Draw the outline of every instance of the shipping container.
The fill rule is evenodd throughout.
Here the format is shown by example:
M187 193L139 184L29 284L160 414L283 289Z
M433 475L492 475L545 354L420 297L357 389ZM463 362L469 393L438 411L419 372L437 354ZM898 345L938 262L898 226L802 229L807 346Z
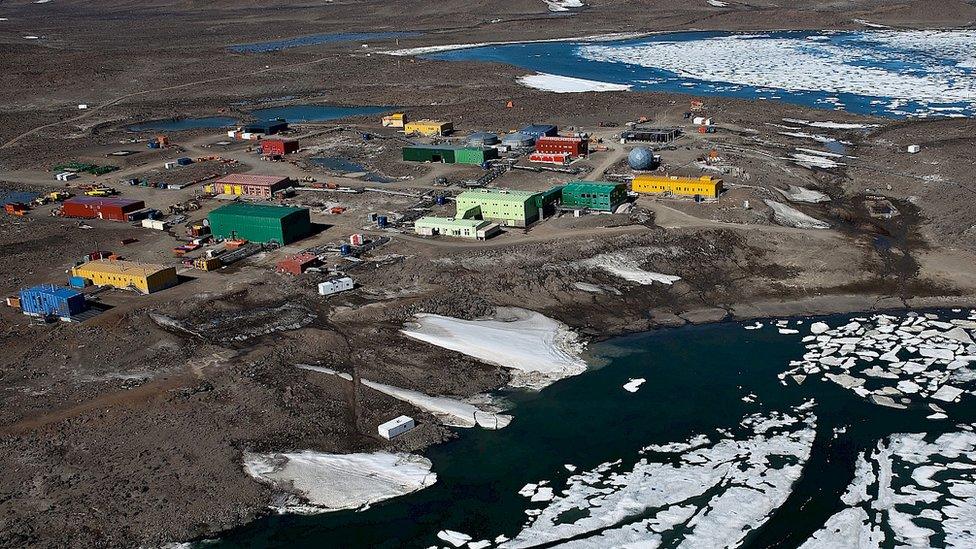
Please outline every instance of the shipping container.
M325 296L353 289L355 285L355 283L351 277L343 277L334 280L323 282L318 285L319 294Z
M412 418L402 415L378 426L378 434L384 438L390 440L411 430L415 427L415 422Z
M71 276L68 280L69 286L73 288L84 288L89 285L89 281L83 277L77 276Z

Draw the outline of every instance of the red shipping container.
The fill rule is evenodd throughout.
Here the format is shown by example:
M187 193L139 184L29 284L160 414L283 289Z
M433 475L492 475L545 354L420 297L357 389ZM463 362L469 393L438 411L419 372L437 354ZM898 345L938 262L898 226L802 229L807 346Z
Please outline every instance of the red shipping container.
M536 152L547 154L557 154L561 153L576 156L584 156L588 154L588 139L573 137L555 137L543 136L538 139L536 143Z
M62 216L89 219L103 219L123 222L128 221L128 214L145 208L144 201L119 198L103 197L76 197L65 200L62 204Z
M280 272L290 274L296 276L300 275L306 270L311 267L317 266L319 263L318 257L313 254L309 253L303 253L288 257L280 261L276 265L276 269Z
M284 155L297 152L299 148L299 142L296 140L274 139L266 139L261 141L262 154L267 155Z
M552 154L535 152L531 154L528 161L540 163L548 163L562 165L568 164L572 159L571 155L563 153L558 153Z

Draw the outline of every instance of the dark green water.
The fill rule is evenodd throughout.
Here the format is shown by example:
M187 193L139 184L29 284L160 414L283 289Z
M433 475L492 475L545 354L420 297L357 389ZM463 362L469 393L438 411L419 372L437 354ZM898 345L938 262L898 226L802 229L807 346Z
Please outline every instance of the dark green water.
M903 432L939 433L954 429L954 423L976 421L976 409L970 400L947 406L952 422L933 422L924 418L932 411L921 406L902 411L873 405L842 388L811 377L803 385L781 384L776 376L805 351L800 339L809 331L804 324L799 335L781 335L774 329L747 331L738 322L666 330L620 338L590 346L587 360L598 367L580 376L566 379L540 392L505 395L514 403L515 422L502 431L463 430L458 440L429 449L425 455L431 459L439 479L432 488L381 503L364 512L341 512L310 516L271 516L230 532L215 544L221 547L423 547L447 545L435 537L438 530L447 529L468 533L474 540L516 535L524 522L528 500L516 492L527 483L548 479L558 492L571 474L562 465L571 464L584 471L617 458L633 464L641 448L650 444L684 441L697 433L713 434L717 428L728 428L733 435L743 432L738 423L747 415L770 410L787 412L811 398L816 400L817 437L803 473L785 504L763 525L746 537L746 547L797 547L843 506L839 498L853 478L855 456L889 434ZM635 394L624 391L621 385L638 376L648 380ZM754 404L741 400L751 392L759 397ZM833 327L846 317L831 317L827 320ZM665 539L665 548L677 541Z

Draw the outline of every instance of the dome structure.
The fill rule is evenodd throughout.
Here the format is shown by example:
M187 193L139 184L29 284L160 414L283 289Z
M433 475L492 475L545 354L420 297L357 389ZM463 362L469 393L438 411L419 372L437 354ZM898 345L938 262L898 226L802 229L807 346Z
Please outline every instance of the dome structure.
M502 144L514 148L526 148L534 146L536 139L529 135L519 132L515 132L505 136L502 141Z
M476 147L486 147L495 145L499 143L499 139L496 134L488 132L475 132L468 136L466 140L467 146Z
M654 164L654 155L652 151L644 147L637 147L628 154L628 164L631 169L640 171L653 169Z

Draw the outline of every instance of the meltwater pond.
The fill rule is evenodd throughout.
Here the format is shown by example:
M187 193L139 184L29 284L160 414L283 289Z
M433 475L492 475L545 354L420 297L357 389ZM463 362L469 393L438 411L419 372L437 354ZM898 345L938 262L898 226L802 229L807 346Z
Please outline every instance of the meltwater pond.
M223 547L451 547L451 540L467 547L616 547L642 540L648 547L845 547L870 537L886 548L902 543L973 546L976 517L976 435L971 431L976 415L972 391L976 345L959 341L976 329L976 320L962 312L942 311L934 319L904 313L887 317L831 317L823 319L756 324L729 323L679 328L619 338L591 346L587 359L593 370L533 393L511 392L515 420L503 430L464 429L457 440L427 450L438 478L435 485L360 512L344 511L312 516L274 515L227 533L215 545ZM931 403L920 400L899 408L876 404L809 367L802 383L782 375L797 364L832 355L832 343L865 363L877 359L857 344L881 340L898 346L903 360L884 370L896 378L910 371L911 355L930 348L947 349L954 357L913 359L929 368L933 383L953 383L969 390L958 402L938 400L946 418L933 420ZM872 370L859 363L846 365L851 375L863 375ZM899 383L907 396L922 397Z
M571 41L501 44L458 49L429 55L435 59L503 62L543 73L524 80L525 85L561 91L601 89L597 84L627 86L631 89L784 101L812 107L891 117L926 116L973 116L976 112L976 31L876 31L838 32L777 32L750 34L719 32L686 32L658 34L636 39L609 42ZM581 82L565 81L560 77L581 78Z

